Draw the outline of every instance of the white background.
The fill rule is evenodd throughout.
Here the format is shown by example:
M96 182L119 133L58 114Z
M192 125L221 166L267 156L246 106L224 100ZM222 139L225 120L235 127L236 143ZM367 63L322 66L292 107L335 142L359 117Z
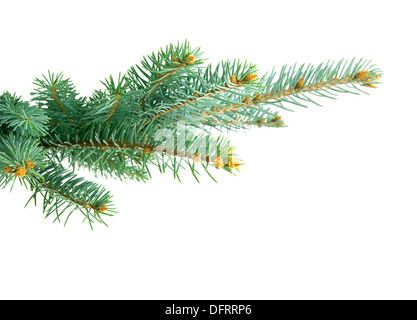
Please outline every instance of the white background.
M0 299L350 299L417 299L416 137L416 89L415 1L209 1L0 1L0 91L9 90L29 98L33 79L49 70L71 77L82 94L87 95L100 86L99 80L127 69L143 56L169 43L189 39L193 46L201 46L210 62L236 58L252 60L263 73L286 63L319 62L323 60L358 57L371 58L384 72L383 83L368 96L343 95L336 101L321 99L325 107L297 108L295 113L281 112L288 128L260 129L230 134L246 164L237 177L230 176L222 171L215 172L219 185L204 177L201 184L196 183L188 172L182 175L183 184L155 172L153 181L145 184L102 181L113 193L121 215L108 219L109 227L96 226L94 233L75 216L66 228L43 218L40 207L23 207L31 193L21 188L0 191Z

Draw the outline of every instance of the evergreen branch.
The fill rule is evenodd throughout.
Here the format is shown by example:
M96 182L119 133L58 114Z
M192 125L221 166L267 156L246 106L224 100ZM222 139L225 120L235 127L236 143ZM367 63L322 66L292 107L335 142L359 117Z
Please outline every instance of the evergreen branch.
M69 141L61 143L53 143L45 141L41 144L45 151L52 150L56 150L60 151L67 150L74 150L79 149L83 150L88 149L96 149L103 150L114 149L119 151L121 150L140 151L144 154L158 153L164 155L187 158L199 162L200 160L209 163L214 163L218 155L206 155L203 151L204 156L202 158L196 153L185 152L182 148L166 149L168 148L160 149L158 145L152 146L140 143L133 143L122 141L105 140L101 141L96 140L94 141L87 141L81 142ZM222 148L220 146L216 145L218 148ZM199 142L194 144L199 145ZM87 156L90 157L91 153Z
M241 109L269 103L287 110L281 103L289 103L305 107L306 106L295 99L318 104L310 98L306 97L304 93L315 94L322 97L333 98L328 95L330 90L339 93L354 93L342 87L357 84L367 87L375 88L377 81L381 76L381 71L370 66L370 62L359 60L355 65L353 60L348 64L343 65L343 60L340 60L333 69L334 63L321 64L316 68L309 66L305 69L302 67L295 71L295 66L286 71L287 67L283 67L278 78L274 80L275 72L268 78L264 77L263 81L267 81L263 92L259 92L250 98L248 96L239 103L232 104L218 111L219 115L231 112L232 114ZM352 87L353 90L359 91L358 87ZM216 115L213 114L206 117L213 117ZM335 95L332 91L331 95Z
M165 118L157 120L164 122L168 121L173 122L183 120L190 124L200 124L201 115L211 115L215 116L219 110L223 109L227 103L235 102L234 97L246 98L258 89L260 83L255 72L257 71L255 66L236 60L232 62L228 61L220 63L216 66L209 65L204 72L200 71L195 75L189 75L186 79L182 78L181 82L171 83L170 87L165 88L165 92L161 92L161 96L158 101L162 101L162 103L152 105L147 113L154 113L151 117L151 119ZM172 117L163 117L168 115Z
M281 120L282 118L281 116L277 116L270 118L261 117L257 120L243 120L239 119L239 116L235 116L234 120L216 120L218 121L208 120L202 121L202 125L218 126L220 125L225 128L229 130L235 130L245 128L252 126L263 127L284 127L285 123Z
M125 94L127 90L128 84L125 77L119 74L117 85L112 76L111 76L103 82L101 83L105 85L108 95L101 99L100 103L106 106L110 103L111 108L106 120L107 121L113 117L116 111L121 104L121 98L122 94ZM86 116L88 119L88 112ZM95 119L97 120L101 118Z
M36 194L42 195L44 212L49 216L54 213L59 222L64 212L68 213L66 222L74 211L80 211L91 226L95 220L103 224L102 216L114 212L110 195L101 186L77 177L74 173L81 167L86 168L97 176L144 181L151 177L151 167L157 167L161 173L172 172L175 179L180 180L179 172L188 168L198 182L201 167L214 180L209 168L214 167L232 173L242 165L229 141L226 137L212 135L209 130L230 130L245 129L252 126L263 127L284 127L280 112L274 106L289 111L288 105L305 106L309 104L318 104L313 97L325 97L333 99L340 93L366 94L362 87L374 88L383 73L368 61L356 60L323 63L317 66L309 65L282 67L280 71L263 76L258 76L257 66L238 60L227 60L217 64L204 66L199 47L194 49L186 42L170 45L144 58L140 64L129 69L126 75L119 74L117 82L112 76L102 81L104 88L93 92L90 98L79 97L71 80L63 78L62 74L51 74L35 80L36 87L33 96L34 106L7 92L0 96L0 187L4 187L17 181L35 192L32 198L36 201ZM73 172L64 169L61 163L67 163Z
M17 136L10 134L6 136L1 136L0 143L0 187L3 188L10 183L12 183L12 189L16 180L18 180L23 184L39 177L38 169L44 166L45 155L43 150L38 146L39 142L38 140L31 137Z
M71 141L65 142L62 144L54 144L50 142L43 142L42 145L45 150L52 149L75 149L96 148L101 150L112 149L124 149L135 150L135 151L144 149L146 146L140 143L132 143L120 141L113 141L109 140L107 141L85 141L81 142Z
M186 101L168 108L166 111L160 112L153 116L152 119L156 119L165 115L169 113L185 107L193 103L201 101L205 99L207 99L226 91L230 90L230 87L225 87L227 88L223 88L215 90L211 90L210 92L206 92L202 94L201 95L196 93L195 96L197 98L190 98Z
M83 116L83 121L80 125L84 125L92 122L97 123L106 121L120 121L126 119L140 119L140 111L139 100L143 93L142 91L130 90L130 80L125 76L119 75L117 83L111 75L101 83L105 86L105 90L96 90L91 98L88 99Z
M10 134L7 136L2 136L0 140L0 168L7 174L15 173L17 176L22 178L27 175L29 170L32 170L35 166L42 167L45 159L44 151L39 147L39 140L30 137L18 136Z
M104 188L95 183L79 178L71 172L56 164L51 164L42 170L41 169L42 178L37 178L35 182L32 182L31 187L34 192L31 198L36 201L37 194L41 194L44 199L43 208L47 218L54 213L57 215L55 221L60 221L62 215L69 209L73 209L68 215L65 223L67 223L68 219L75 209L84 214L85 218L89 223L92 229L92 224L96 221L106 225L102 218L102 215L110 216L116 212L112 208L111 196Z
M57 134L41 139L41 145L50 155L51 159L56 157L57 153L61 153L63 158L70 159L70 165L86 163L91 163L91 157L96 157L100 160L109 160L113 157L123 155L137 161L139 157L143 170L147 168L147 164L156 165L158 161L163 161L160 156L178 157L194 161L204 161L215 166L219 156L223 156L223 165L218 167L229 167L229 162L227 158L230 142L221 138L214 138L204 133L196 133L186 130L182 133L176 129L163 128L157 123L153 127L145 119L140 126L136 122L108 123L85 126L65 136ZM163 136L167 139L162 141ZM59 162L63 161L59 157Z
M56 85L52 85L51 89L53 98L53 100L55 103L64 114L72 121L74 121L69 115L65 108L61 103L58 98L56 91Z
M149 179L149 175L146 168L141 163L143 164L143 160L137 152L133 156L129 153L127 154L120 152L114 153L114 154L107 152L104 156L102 151L91 154L84 162L78 160L78 165L92 171L97 178L99 176L107 178L117 178L122 181L126 181L128 179L143 182Z
M175 46L171 44L164 49L160 49L157 53L153 53L141 61L141 66L137 65L132 67L129 71L128 74L130 81L130 86L136 90L142 90L146 93L140 98L139 103L141 107L145 106L146 101L163 85L169 83L169 81L177 72L182 70L186 73L192 73L192 69L203 63L200 58L201 54L199 48L192 50L188 41L183 42L185 43L179 43Z
M47 135L47 124L49 119L43 109L31 106L28 102L22 101L21 98L7 92L0 96L0 127L4 126L11 129L15 133L37 137Z
M115 103L114 103L112 108L108 117L108 119L111 119L113 116L119 104L120 100L120 93L116 93L116 99Z
M47 114L53 121L53 123L58 124L58 127L65 129L74 128L79 120L82 120L83 116L83 109L86 99L84 98L78 98L78 94L75 89L75 87L70 79L64 79L62 73L56 75L49 72L48 76L43 76L43 79L36 78L34 84L37 86L32 94L34 101L38 103L38 107L44 107Z
M180 63L178 59L174 60L173 61L179 65L174 68L170 71L167 71L167 73L163 75L158 74L157 77L160 78L160 79L153 82L150 86L151 87L150 92L143 96L140 100L140 104L143 108L147 99L148 98L167 80L175 74L176 72L190 64L194 63L194 56L190 56L186 63Z

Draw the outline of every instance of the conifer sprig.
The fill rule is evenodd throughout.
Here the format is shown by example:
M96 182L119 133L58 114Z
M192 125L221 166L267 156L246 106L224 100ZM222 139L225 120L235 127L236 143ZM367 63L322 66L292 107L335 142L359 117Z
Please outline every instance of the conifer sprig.
M10 131L20 135L27 135L33 137L45 136L48 132L47 125L49 118L44 110L34 106L31 106L29 102L21 100L21 98L7 92L0 96L0 128L2 128L3 133Z
M55 214L55 221L61 222L66 213L65 224L74 211L78 211L82 213L92 229L94 222L98 222L106 225L102 217L103 215L110 216L115 212L111 199L110 193L106 191L103 187L95 183L85 180L81 178L57 164L52 164L40 170L41 179L33 179L31 187L35 191L29 202L32 198L36 202L36 197L39 193L43 198L43 210L47 217Z
M296 106L320 105L314 97L334 98L341 93L367 93L364 89L376 87L383 72L366 60L344 60L317 65L283 66L280 70L261 76L256 66L245 61L228 60L215 64L205 64L200 48L194 49L185 41L162 49L143 58L141 62L117 77L110 76L102 82L103 87L95 91L91 97L80 97L72 81L61 74L51 73L36 79L32 103L6 92L0 96L0 184L3 188L18 181L34 192L32 199L43 197L43 209L47 217L55 215L54 221L67 221L74 211L81 212L91 227L94 222L105 223L102 217L116 213L110 195L102 186L78 177L75 172L84 167L97 177L116 178L123 180L146 181L152 177L152 167L157 167L161 173L170 172L180 181L180 171L189 169L198 182L202 170L212 177L211 168L221 169L232 173L242 165L233 145L226 137L213 133L211 128L218 131L245 129L251 127L285 127L280 111ZM72 171L64 169L65 162Z

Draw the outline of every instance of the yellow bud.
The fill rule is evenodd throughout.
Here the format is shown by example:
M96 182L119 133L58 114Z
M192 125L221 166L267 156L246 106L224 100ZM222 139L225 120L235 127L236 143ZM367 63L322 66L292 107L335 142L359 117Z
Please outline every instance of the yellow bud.
M257 75L255 74L251 74L247 76L242 79L243 82L250 81L251 81L257 78Z
M195 61L195 57L192 55L190 55L185 58L187 60L187 64L193 64Z
M213 162L214 166L218 168L220 168L224 166L224 163L221 157L219 155Z
M29 170L33 169L36 165L36 163L32 163L30 158L26 163L26 169Z
M200 162L200 159L198 154L197 153L192 156L192 160L197 163Z
M236 159L233 158L229 161L228 166L231 168L237 168L242 165L241 164L241 163Z
M15 175L20 178L22 178L26 175L26 171L27 172L25 168L20 166L20 167L17 168L15 172Z

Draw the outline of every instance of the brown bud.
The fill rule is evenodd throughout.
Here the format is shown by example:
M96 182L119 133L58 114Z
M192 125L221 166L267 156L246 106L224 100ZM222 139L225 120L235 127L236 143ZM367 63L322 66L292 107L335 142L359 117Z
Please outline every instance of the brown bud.
M251 81L257 78L257 75L255 74L251 74L247 76L242 79L243 82L250 81Z
M196 153L192 156L192 160L197 163L200 162L200 159L198 154Z
M300 78L295 87L295 90L299 90L303 88L305 80L304 78Z
M3 168L5 174L13 174L14 172L13 168L12 168L8 166L7 166Z
M365 77L368 76L369 72L367 71L360 71L354 76L354 80L364 80Z
M242 101L245 105L246 104L250 102L250 98L249 97L245 97Z
M260 101L261 97L261 95L259 92L253 99L253 101Z

